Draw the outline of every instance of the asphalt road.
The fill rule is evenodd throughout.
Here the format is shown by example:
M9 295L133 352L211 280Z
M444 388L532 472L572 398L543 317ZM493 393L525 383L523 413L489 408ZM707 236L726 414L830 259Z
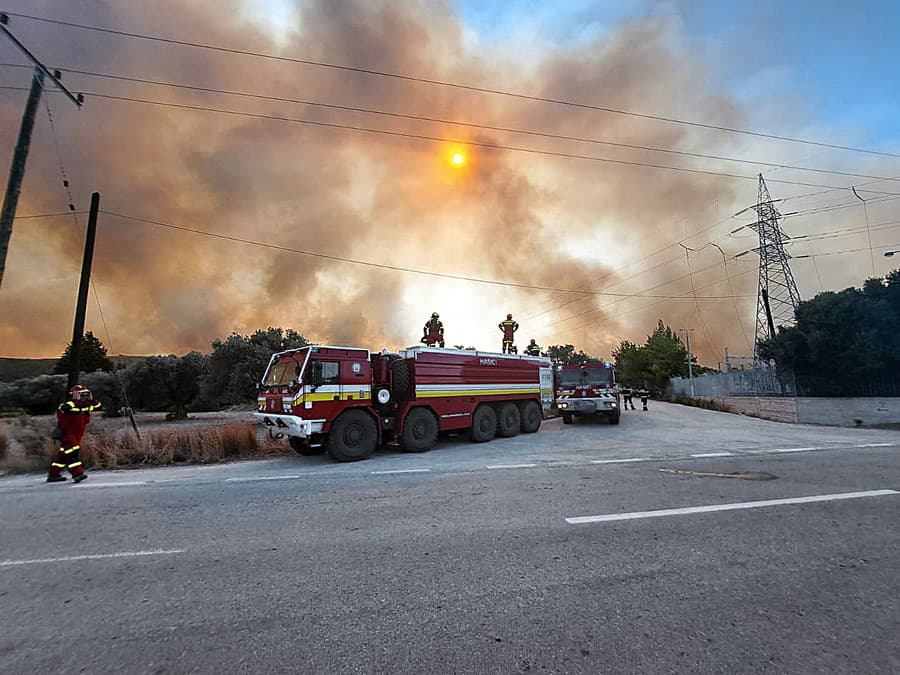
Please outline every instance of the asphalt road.
M46 485L35 475L0 480L0 673L111 672L406 672L610 672L829 672L894 673L900 671L900 525L900 432L786 425L670 405L652 404L651 411L624 414L621 425L547 423L539 434L475 445L450 438L429 454L405 455L388 449L367 462L343 466L315 457L203 467L96 473L83 485ZM744 471L764 481L723 476Z

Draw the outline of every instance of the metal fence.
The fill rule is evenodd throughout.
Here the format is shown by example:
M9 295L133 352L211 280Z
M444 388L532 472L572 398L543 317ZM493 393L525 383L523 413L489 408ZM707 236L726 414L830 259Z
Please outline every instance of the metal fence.
M722 373L711 373L693 378L693 388L688 378L673 378L670 382L671 395L682 396L725 397L743 396L789 397L900 397L900 373L882 376L858 377L842 376L838 369L832 377L814 376L795 376L789 372L782 372L772 366L762 365L756 367Z

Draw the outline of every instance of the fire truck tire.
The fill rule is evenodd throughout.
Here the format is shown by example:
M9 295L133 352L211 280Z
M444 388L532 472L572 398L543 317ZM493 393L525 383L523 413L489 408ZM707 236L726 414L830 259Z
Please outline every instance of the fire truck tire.
M410 375L408 362L402 359L398 359L391 363L392 379L391 394L394 400L404 400L408 392L410 385Z
M613 425L618 425L620 421L620 417L621 415L620 411L615 411L617 412L611 413L608 417L609 423Z
M571 424L573 420L573 415L570 413L562 413L562 418L563 424Z
M351 409L342 413L332 425L328 436L327 443L329 454L336 460L342 462L358 461L368 458L371 452L375 450L378 436L376 423L372 416L362 410Z
M521 426L521 416L517 405L513 402L508 402L500 405L497 424L497 435L501 437L512 437L518 434Z
M324 445L311 446L308 440L297 437L289 437L289 442L290 446L294 451L303 456L309 456L318 455L324 453L325 451Z
M470 437L473 442L480 443L491 441L495 437L497 430L497 415L494 409L490 405L482 404L475 411L473 415L472 426L470 430Z
M437 419L431 411L425 408L413 408L406 416L400 441L401 448L407 452L424 452L429 450L436 444L439 430L439 424Z
M523 404L520 409L521 421L520 431L523 433L534 433L538 431L541 425L542 419L542 412L540 407L535 401L528 401Z

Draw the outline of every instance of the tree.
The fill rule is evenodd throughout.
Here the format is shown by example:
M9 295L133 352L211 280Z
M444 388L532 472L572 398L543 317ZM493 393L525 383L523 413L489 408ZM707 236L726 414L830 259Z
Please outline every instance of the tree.
M601 360L591 356L580 350L576 350L575 345L567 344L565 345L550 345L545 351L546 355L550 358L553 363L559 365L579 365L591 363L600 363Z
M622 340L618 348L613 353L620 382L633 386L643 386L663 390L671 377L688 376L687 351L681 340L672 329L659 320L656 328L641 347L627 340Z
M83 335L79 366L81 372L90 373L98 371L111 372L115 367L113 363L107 356L107 350L100 340L90 331ZM54 374L68 374L70 369L72 344L70 341L54 368Z
M256 399L257 385L261 380L272 353L303 347L308 344L306 338L294 330L270 327L265 330L258 330L248 337L234 332L224 340L213 340L207 373L203 381L202 390L204 399L217 406L246 403Z
M796 325L789 327L780 327L774 338L760 342L759 353L762 358L774 360L781 370L803 378L830 379L834 382L836 371L843 380L880 377L886 374L900 372L900 270L895 270L883 278L869 278L860 289L851 287L839 292L825 292L799 304L796 314Z
M207 357L197 352L191 352L181 357L175 355L150 357L139 362L128 369L127 375L129 395L134 406L138 408L156 410L171 410L174 419L187 419L187 407L199 396L201 383L206 370Z

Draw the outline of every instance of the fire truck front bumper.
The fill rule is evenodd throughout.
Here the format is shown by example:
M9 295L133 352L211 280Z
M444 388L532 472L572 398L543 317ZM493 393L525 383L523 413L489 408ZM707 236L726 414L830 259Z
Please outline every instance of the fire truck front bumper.
M601 412L612 412L618 409L617 402L613 399L599 398L601 399L587 398L570 398L558 402L558 408L563 411L589 414Z
M307 438L314 434L322 432L325 421L324 419L312 420L305 420L299 417L293 415L264 413L255 413L254 416L258 422L274 432L280 433L290 436L302 438Z

